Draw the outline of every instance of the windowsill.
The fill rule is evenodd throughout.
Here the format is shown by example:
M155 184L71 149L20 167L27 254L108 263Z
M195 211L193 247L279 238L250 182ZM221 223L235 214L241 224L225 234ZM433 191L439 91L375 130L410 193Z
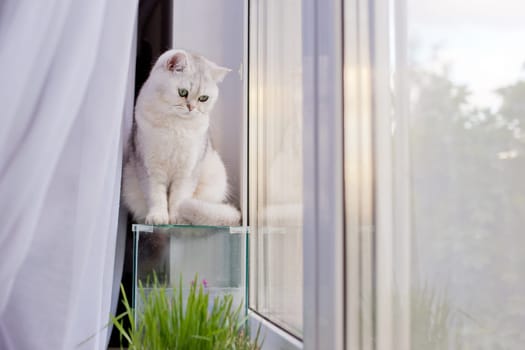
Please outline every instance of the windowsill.
M260 338L263 342L262 350L273 350L277 349L282 350L298 350L303 348L302 342L288 333L265 319L255 312L249 309L248 314L250 329L252 333L252 337L255 337L259 324L261 327Z

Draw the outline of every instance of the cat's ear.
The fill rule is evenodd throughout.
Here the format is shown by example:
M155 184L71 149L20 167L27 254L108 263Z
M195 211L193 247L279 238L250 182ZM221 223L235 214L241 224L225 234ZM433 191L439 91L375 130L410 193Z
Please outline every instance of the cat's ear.
M173 55L167 60L166 67L169 71L182 72L185 70L188 64L188 60L186 54L182 52L178 52Z
M222 82L227 73L231 72L231 69L230 69L213 64L212 67L211 72L213 79L217 82Z

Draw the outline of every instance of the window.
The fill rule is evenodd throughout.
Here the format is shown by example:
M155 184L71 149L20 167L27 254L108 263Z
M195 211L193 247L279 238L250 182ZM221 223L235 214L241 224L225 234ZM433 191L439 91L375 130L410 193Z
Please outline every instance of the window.
M525 169L525 78L523 71L525 47L518 44L525 35L522 15L525 11L525 4L519 0L489 0L473 3L446 1L441 2L408 0L406 4L406 39L403 47L396 47L406 53L406 69L399 78L404 80L405 91L396 96L405 106L408 144L410 151L408 189L412 195L409 213L411 218L410 253L410 341L411 349L465 348L488 349L520 349L525 343L525 261L523 228L525 224L525 186L523 180Z
M303 149L302 110L303 98L301 0L252 1L250 11L250 36L249 149L249 223L251 232L250 251L250 307L264 317L298 337L302 335L303 285Z
M524 152L525 94L523 69L525 48L517 44L525 34L525 28L520 16L525 10L525 3L517 0L467 2L422 0L364 1L355 0L345 5L345 119L347 174L347 285L358 286L358 291L347 289L347 346L351 349L521 349L525 341L525 307L524 238L525 188L522 179L525 169Z
M260 1L250 1L249 29L250 33L249 62L250 77L249 88L249 164L250 286L250 307L256 313L251 316L259 323L261 315L266 319L263 324L267 331L265 345L269 349L300 349L303 343L309 349L343 350L344 285L343 202L342 61L341 2L312 0Z
M517 0L482 0L475 4L452 1L410 0L316 0L254 1L250 3L249 204L251 235L250 307L278 326L304 340L306 349L381 349L520 349L525 342L525 263L523 227L525 223L525 157L525 46L519 45L525 33L521 14L525 13L525 2Z

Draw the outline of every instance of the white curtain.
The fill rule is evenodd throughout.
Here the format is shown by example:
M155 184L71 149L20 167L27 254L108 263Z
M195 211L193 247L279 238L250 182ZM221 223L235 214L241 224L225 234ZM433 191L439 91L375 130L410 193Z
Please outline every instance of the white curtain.
M130 126L134 61L134 43L137 0L49 0L43 1L1 0L0 5L0 350L49 349L105 349L107 340L107 327L114 277L123 143Z

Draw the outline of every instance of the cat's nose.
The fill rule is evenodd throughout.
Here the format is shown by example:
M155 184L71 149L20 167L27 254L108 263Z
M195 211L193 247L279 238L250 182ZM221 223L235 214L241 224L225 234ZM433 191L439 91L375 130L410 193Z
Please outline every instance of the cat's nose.
M196 107L188 103L187 106L187 107L190 112Z

